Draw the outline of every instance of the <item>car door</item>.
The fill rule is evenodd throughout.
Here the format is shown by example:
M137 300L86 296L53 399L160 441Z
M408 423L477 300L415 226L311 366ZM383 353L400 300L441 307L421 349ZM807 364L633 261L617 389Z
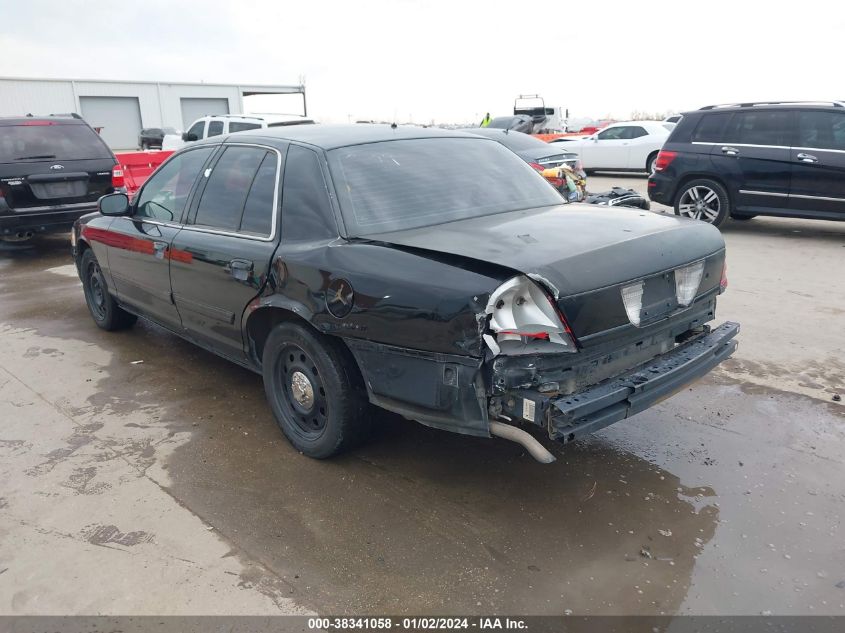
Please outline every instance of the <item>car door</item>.
M784 109L768 110L755 108L733 113L720 135L719 141L712 144L710 156L716 173L721 174L728 187L733 209L752 211L756 208L787 208L791 177L790 152L790 130L794 128L793 112Z
M832 219L845 219L845 111L799 110L797 114L797 139L790 153L792 177L789 199L790 210L811 212L815 215L828 216Z
M583 145L582 156L582 164L586 169L607 168L625 169L628 162L628 157L630 140L629 136L629 126L617 126L608 128L599 132L592 138L585 141Z
M242 316L247 305L258 295L266 280L278 237L279 178L283 163L283 151L277 148L248 144L226 144L212 166L204 173L190 209L187 223L173 240L173 249L184 255L171 260L172 293L186 333L201 344L231 358L244 358L244 343L242 339Z
M129 216L115 218L109 227L106 240L108 264L119 300L133 309L170 328L180 328L180 319L171 294L169 263L174 254L171 248L172 239L180 230L183 212L203 167L215 151L216 146L203 146L176 154L150 177L136 196Z
M184 135L186 139L190 139L194 141L204 139L205 135L206 119L201 119L196 121Z

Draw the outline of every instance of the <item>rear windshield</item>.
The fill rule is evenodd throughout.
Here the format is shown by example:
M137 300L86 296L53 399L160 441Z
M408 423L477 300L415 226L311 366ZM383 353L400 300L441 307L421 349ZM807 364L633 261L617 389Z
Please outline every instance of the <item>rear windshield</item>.
M112 158L111 152L95 131L84 124L63 124L51 122L43 123L35 121L27 124L0 127L0 161L5 163L32 160L64 160Z
M499 144L485 139L435 138L391 141L339 148L328 152L329 163L338 194L348 234L357 236L422 227L463 219L561 203L560 195L533 169L516 155Z
M498 133L494 135L489 135L488 138L494 139L513 151L520 151L533 149L548 150L549 146L548 143L521 132L511 131L507 133Z

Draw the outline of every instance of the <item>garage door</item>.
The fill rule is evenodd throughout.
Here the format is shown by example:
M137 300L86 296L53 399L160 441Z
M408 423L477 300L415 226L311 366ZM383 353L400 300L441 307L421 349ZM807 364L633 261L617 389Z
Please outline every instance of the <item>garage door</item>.
M141 119L139 103L137 97L122 97L80 96L81 115L93 128L102 127L101 135L110 147L114 150L120 150L135 149L138 144L138 136L141 129Z
M229 114L228 98L181 98L181 105L183 130L187 130L191 124L197 119L207 115Z

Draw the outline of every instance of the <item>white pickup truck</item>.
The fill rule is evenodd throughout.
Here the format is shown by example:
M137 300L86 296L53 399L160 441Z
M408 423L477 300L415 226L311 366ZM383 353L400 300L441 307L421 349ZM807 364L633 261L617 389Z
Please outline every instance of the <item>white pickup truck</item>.
M210 137L254 129L303 124L314 124L315 120L299 115L275 114L263 114L235 115L207 115L198 119L182 134L168 134L164 136L162 143L162 150L177 150L187 143Z

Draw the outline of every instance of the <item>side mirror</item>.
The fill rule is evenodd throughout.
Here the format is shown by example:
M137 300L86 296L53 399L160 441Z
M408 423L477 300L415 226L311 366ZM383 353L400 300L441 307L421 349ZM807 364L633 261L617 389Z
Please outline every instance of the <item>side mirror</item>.
M112 193L101 197L98 201L98 209L101 214L108 216L121 216L128 215L129 209L129 197L124 193Z
M188 132L184 132L182 135L182 140L186 142L190 142L197 141L198 139L197 135L193 133Z

